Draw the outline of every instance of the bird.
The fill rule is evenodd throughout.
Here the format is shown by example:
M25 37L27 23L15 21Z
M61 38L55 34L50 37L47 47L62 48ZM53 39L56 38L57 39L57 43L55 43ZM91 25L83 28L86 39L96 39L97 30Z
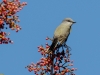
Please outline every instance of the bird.
M70 34L70 31L73 24L76 23L73 19L69 18L65 18L59 26L55 29L53 38L52 43L49 49L47 50L50 52L54 51L54 50L57 46L57 45L61 46L66 43Z

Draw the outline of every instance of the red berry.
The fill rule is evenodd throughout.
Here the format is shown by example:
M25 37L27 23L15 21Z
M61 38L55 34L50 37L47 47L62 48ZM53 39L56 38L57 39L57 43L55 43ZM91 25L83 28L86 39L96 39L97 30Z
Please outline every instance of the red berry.
M48 38L47 36L46 40L50 39Z

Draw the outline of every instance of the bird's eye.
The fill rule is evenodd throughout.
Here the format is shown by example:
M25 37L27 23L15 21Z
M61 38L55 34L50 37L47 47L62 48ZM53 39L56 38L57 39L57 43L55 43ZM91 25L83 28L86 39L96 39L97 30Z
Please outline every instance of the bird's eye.
M70 22L72 21L68 20L66 21Z

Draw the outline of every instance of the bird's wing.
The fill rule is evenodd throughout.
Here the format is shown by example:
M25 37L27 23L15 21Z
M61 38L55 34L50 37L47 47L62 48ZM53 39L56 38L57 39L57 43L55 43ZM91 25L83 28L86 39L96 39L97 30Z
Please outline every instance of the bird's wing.
M54 37L58 38L59 45L60 43L61 45L65 42L67 41L69 35L70 35L71 28L72 27L66 26L63 24L62 24L56 28L54 35Z

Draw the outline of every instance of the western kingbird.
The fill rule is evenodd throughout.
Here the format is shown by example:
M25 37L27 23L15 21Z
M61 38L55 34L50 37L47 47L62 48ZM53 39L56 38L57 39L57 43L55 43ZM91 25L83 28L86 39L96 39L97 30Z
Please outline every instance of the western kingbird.
M54 50L57 46L57 45L62 46L64 43L65 45L65 43L67 40L70 33L71 27L74 23L77 23L70 18L65 18L62 22L56 29L54 33L53 40L51 45L49 49L49 52Z

